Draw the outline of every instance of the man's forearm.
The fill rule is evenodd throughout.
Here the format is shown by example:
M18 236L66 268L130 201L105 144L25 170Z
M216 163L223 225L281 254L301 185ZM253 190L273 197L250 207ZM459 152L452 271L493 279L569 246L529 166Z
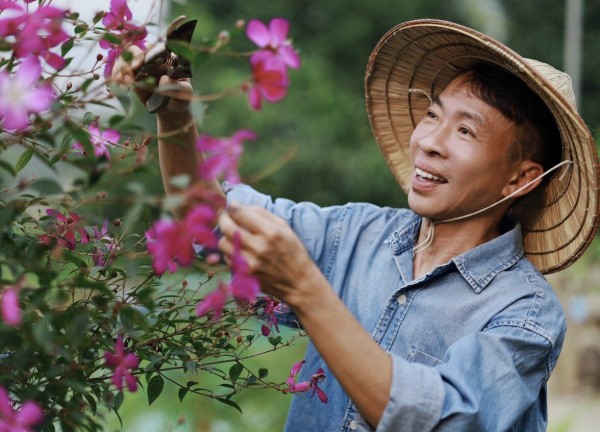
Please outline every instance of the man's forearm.
M172 178L181 175L187 175L189 179L189 187L199 181L198 167L204 156L196 148L196 142L198 138L198 132L194 117L188 109L187 111L182 112L159 114L157 118L159 163L166 195L181 193L182 189L171 183ZM203 184L216 194L222 194L220 185L214 180ZM182 216L185 212L185 208L180 211L176 212L176 216Z
M298 318L317 349L348 395L368 422L376 427L388 402L392 378L392 361L388 353L381 348L362 327L331 289L323 277L321 287L320 293L317 298L298 304L294 309Z

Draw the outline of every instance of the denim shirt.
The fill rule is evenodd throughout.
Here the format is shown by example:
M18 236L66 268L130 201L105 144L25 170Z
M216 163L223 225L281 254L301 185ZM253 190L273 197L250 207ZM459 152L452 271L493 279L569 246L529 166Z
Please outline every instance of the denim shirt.
M310 203L296 203L283 199L273 200L247 186L224 184L228 199L247 205L258 205L285 219L300 238L314 261L352 314L379 345L391 355L393 367L391 388L387 404L376 431L544 431L547 425L546 384L558 358L566 330L564 312L554 292L545 279L525 257L519 225L492 240L450 260L417 279L413 278L413 250L422 219L409 210L385 208L359 203L323 208ZM299 381L307 380L321 366L328 377L321 387L329 397L329 404L323 404L315 397L300 395L293 398L286 426L287 431L373 431L343 390L313 345L309 344ZM353 360L363 361L360 350Z

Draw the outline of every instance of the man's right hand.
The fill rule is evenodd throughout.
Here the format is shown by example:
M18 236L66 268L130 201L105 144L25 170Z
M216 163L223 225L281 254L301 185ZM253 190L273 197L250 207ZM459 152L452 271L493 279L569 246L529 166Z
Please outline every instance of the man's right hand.
M108 81L111 84L122 86L131 86L134 92L144 105L154 90L160 91L160 87L165 88L164 94L170 97L169 101L160 111L156 113L160 118L162 116L167 117L171 114L175 114L185 112L189 110L191 101L193 96L193 90L189 78L184 78L177 80L165 75L158 77L158 82L156 86L149 85L147 81L147 76L143 78L139 72L144 64L146 52L136 46L132 46L127 50L134 56L130 61L126 61L121 55L115 63L111 76Z

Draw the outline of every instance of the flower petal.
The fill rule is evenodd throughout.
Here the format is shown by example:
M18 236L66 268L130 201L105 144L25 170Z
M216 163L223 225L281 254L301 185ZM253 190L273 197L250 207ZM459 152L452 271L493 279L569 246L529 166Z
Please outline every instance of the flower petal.
M287 19L281 18L273 18L270 22L269 26L272 40L272 44L277 47L282 44L286 40L289 28L289 23Z
M267 46L271 43L271 34L268 28L259 20L253 19L248 24L246 29L246 33L247 37L259 47L263 48Z

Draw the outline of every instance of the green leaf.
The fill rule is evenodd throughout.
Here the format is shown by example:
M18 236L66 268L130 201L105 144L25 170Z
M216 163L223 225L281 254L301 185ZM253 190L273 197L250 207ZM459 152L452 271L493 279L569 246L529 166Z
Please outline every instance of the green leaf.
M87 401L90 406L93 415L95 415L97 411L97 404L92 394L88 393L83 393L83 395Z
M87 32L87 31L89 27L85 24L83 24L76 26L74 29L74 33L77 34L83 33ZM64 54L63 55L64 57Z
M75 39L71 38L62 44L61 49L61 56L64 57L72 48L74 44L74 40ZM76 29L75 32L77 33Z
M275 347L279 344L281 343L282 339L281 335L276 337L268 337L268 341Z
M184 398L187 394L189 390L188 388L183 387L179 389L178 394L180 402L182 402Z
M121 39L117 36L111 33L107 32L102 35L102 38L110 43L117 45L120 45L121 43Z
M118 411L120 407L121 407L124 400L124 395L123 391L119 391L115 397L113 403L113 407L114 411Z
M125 118L126 117L120 114L115 114L109 118L108 123L110 127L113 127L124 120Z
M164 386L164 379L159 375L152 378L148 384L147 391L148 400L149 406L159 397L163 390Z
M237 364L232 365L230 369L229 370L229 375L230 379L234 382L239 378L244 369L243 365L239 363L235 363Z
M4 160L0 160L0 167L7 171L10 174L14 177L15 175L16 177L16 173L13 167L8 162Z
M268 369L264 368L259 368L258 374L259 378L263 379L263 378L267 377L268 373L269 373Z
M17 173L23 169L25 167L32 157L33 153L33 149L30 148L21 154L16 164L15 169L15 173Z
M234 408L243 414L243 413L239 405L229 399L223 398L217 398L215 399L222 403L230 406Z
M94 113L90 112L86 112L83 119L83 124L88 125L92 123L96 118L97 117Z
M191 62L192 62L195 56L195 52L191 46L187 42L183 41L170 41L166 46L177 55L182 57Z

